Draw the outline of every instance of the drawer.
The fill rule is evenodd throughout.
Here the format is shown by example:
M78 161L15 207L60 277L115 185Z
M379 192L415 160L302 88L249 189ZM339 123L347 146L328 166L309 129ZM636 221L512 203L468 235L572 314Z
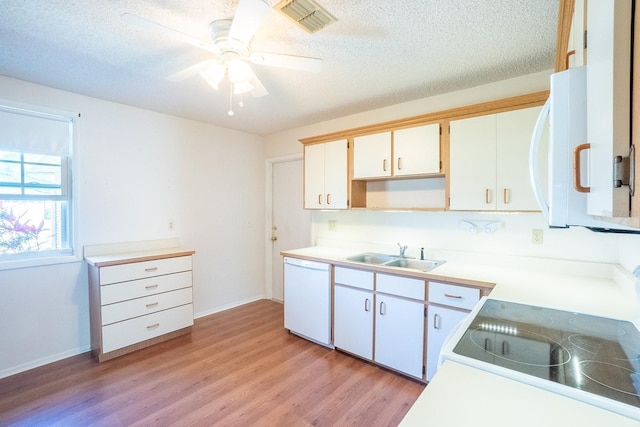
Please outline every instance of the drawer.
M184 272L131 281L112 284L100 287L100 293L101 305L113 304L114 303L161 293L192 286L192 271Z
M393 295L416 299L423 301L425 300L425 280L391 275L383 274L377 274L376 279L376 291Z
M431 302L470 310L475 306L480 299L480 289L471 287L467 287L437 282L429 282L429 302Z
M182 306L117 323L102 327L102 352L106 353L153 338L193 325L193 304L189 304Z
M365 289L373 290L374 286L374 274L373 272L341 267L335 267L334 276L334 283Z
M102 325L106 325L164 310L183 305L192 303L192 287L182 289L121 302L104 306L101 309Z
M109 266L100 268L100 284L103 285L151 277L192 270L192 256L184 256L178 257L147 261Z

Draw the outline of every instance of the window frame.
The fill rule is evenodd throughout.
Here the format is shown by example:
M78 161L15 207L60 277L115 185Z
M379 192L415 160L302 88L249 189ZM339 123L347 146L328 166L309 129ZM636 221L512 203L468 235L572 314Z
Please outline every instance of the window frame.
M59 224L62 229L62 243L64 247L59 249L48 249L40 251L33 251L11 254L0 254L0 271L5 270L75 262L80 262L82 258L82 252L79 243L78 223L76 214L78 210L77 183L73 172L77 170L77 137L80 114L17 103L0 99L0 107L11 110L22 111L41 117L52 116L69 120L69 153L65 156L52 156L61 158L60 194L45 195L31 194L24 194L24 164L33 162L24 162L24 156L32 153L28 150L20 150L21 166L21 194L0 194L0 200L15 201L38 201L49 200L55 202L67 202L62 204L64 220ZM16 152L16 150L0 148L1 151L9 151Z

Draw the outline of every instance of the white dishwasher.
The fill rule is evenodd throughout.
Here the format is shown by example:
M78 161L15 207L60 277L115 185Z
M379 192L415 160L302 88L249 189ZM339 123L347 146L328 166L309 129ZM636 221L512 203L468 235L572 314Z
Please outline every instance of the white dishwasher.
M322 345L332 347L331 342L331 264L322 263L294 258L284 257L284 327L291 332Z

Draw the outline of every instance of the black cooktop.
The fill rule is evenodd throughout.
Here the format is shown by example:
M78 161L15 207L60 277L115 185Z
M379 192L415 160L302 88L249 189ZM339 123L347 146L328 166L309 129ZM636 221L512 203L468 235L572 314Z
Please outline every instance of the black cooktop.
M624 321L558 310L487 299L453 350L457 354L563 385L640 408L640 334L632 322Z

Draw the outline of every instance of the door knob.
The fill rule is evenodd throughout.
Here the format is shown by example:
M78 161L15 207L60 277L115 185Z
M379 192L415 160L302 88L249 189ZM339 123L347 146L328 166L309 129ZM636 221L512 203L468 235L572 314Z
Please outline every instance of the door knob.
M271 241L276 241L279 239L275 236L272 236L271 239Z

